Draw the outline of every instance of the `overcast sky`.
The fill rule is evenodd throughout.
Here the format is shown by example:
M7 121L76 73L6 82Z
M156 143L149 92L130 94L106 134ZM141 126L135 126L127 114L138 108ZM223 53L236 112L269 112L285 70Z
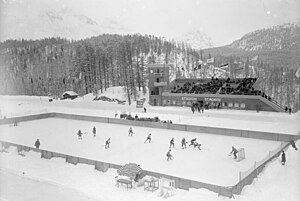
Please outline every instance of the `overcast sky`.
M132 33L153 34L158 36L175 37L190 31L202 30L216 42L216 45L225 45L239 38L245 34L254 30L300 19L300 0L34 0L39 4L52 5L56 7L69 7L75 11L91 18L100 24L104 20L109 19L121 24ZM27 1L25 0L13 0L16 1Z

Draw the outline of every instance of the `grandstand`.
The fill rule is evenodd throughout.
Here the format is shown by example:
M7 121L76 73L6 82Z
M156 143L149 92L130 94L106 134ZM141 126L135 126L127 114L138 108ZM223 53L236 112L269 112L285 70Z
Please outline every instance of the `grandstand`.
M176 79L170 83L169 78L169 68L172 66L165 64L152 64L148 66L149 80L148 84L149 90L149 105L166 106L184 106L208 109L230 109L247 110L264 111L285 112L282 107L272 100L272 97L260 90L258 83L259 78L226 78L228 79L221 78L189 79Z

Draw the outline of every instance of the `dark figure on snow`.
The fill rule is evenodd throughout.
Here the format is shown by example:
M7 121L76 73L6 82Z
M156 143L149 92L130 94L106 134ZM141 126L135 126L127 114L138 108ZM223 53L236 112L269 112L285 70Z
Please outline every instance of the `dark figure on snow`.
M93 132L93 136L96 137L96 127L94 125L92 132Z
M194 148L196 148L197 147L200 151L201 149L201 144L196 142L194 144Z
M285 153L286 152L282 151L281 160L282 165L285 165L286 161L286 158Z
M234 159L238 158L237 157L238 150L234 147L232 145L232 151L230 153L231 156L233 154L234 155Z
M35 145L36 148L39 149L40 143L39 139L37 139L34 145Z
M185 149L186 147L186 141L184 137L181 141L182 149Z
M290 108L288 109L289 113L290 115L292 110L291 108Z
M82 133L80 129L77 134L78 135L78 139L82 139Z
M174 144L174 138L172 138L170 142L170 150L173 145L173 149L175 145Z
M151 143L151 132L147 137L144 143L146 143L149 139L149 143Z
M146 108L144 106L144 111L146 114Z
M171 152L171 150L170 148L166 155L167 157L167 161L172 160L172 156L170 152Z
M192 138L190 145L188 146L194 145L197 139L198 138L194 138L193 140Z
M128 136L132 136L133 135L133 131L131 127L130 126L128 133L129 131Z
M292 140L291 139L290 143L292 147L296 150L298 150L298 148L296 146L295 142Z
M191 106L191 109L194 115L194 113L195 109L193 108L195 107Z
M136 113L135 118L136 119L138 119L138 115Z
M285 108L285 112L288 112L288 107L286 106Z
M109 137L107 141L106 139L105 145L105 149L109 148L110 144L110 139Z

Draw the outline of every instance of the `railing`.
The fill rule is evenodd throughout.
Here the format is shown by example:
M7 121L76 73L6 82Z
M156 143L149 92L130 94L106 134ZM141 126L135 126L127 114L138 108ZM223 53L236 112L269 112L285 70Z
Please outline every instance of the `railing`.
M42 109L44 110L30 110L25 112L19 113L7 113L4 115L2 116L5 116L7 118L18 117L32 115L37 114L48 113L48 110L46 109Z
M248 171L242 172L239 174L240 180L235 186L227 187L204 183L198 181L190 180L173 176L149 171L145 170L148 176L163 177L175 180L176 188L186 189L193 188L205 188L226 197L233 197L233 194L240 194L244 186L251 184L258 174L262 171L266 164L279 155L280 151L288 146L291 139L295 140L299 139L299 135L282 135L274 133L269 133L248 131L229 129L186 125L174 124L168 124L157 122L148 122L124 120L119 119L98 117L80 115L57 113L45 113L47 114L34 115L23 117L18 117L0 120L0 124L8 124L17 121L25 121L43 118L54 117L91 121L97 121L107 123L111 123L140 126L153 127L166 129L187 131L192 132L209 133L233 136L273 140L288 141L282 144L277 149L270 151L268 156L267 156L261 161L255 163ZM42 157L49 159L53 157L60 157L65 158L66 162L73 163L71 164L84 163L94 165L96 169L105 172L110 168L118 169L121 165L87 159L39 149L8 142L0 141L2 147L6 148L10 146L16 146L19 152L32 150L38 152L40 152Z
M167 82L154 82L154 86L167 86Z
M164 73L154 73L155 76L160 76L160 77L164 76Z
M239 173L239 181L236 185L232 187L232 193L235 194L240 194L244 186L252 184L253 180L261 173L267 164L268 163L272 161L272 160L280 155L281 151L287 148L290 144L289 142L283 142L279 147L274 150L269 152L269 153L265 158L260 161L256 162L254 162L254 164L249 170L242 172Z

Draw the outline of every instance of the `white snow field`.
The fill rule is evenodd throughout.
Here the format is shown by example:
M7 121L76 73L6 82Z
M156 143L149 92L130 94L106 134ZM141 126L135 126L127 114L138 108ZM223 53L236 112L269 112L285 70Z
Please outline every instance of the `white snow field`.
M9 153L0 152L0 201L7 201L39 200L44 201L75 201L79 200L100 201L130 201L134 200L153 201L161 201L166 199L159 197L157 192L144 191L143 187L136 187L127 191L125 187L116 187L114 176L117 174L115 169L110 169L105 173L93 169L93 166L81 164L74 165L67 163L61 158L44 159L40 158L40 154L31 151L26 153L25 157L18 155L16 148L9 148ZM285 200L292 201L299 201L300 195L300 173L299 169L300 161L300 156L299 152L290 147L286 150L287 162L285 166L281 165L278 159L272 161L251 185L244 187L241 195L235 195L234 199L219 197L216 193L203 189L190 189L189 191L176 189L175 195L167 199L174 201L196 201L200 200L211 201L227 201L231 200L240 201L281 201ZM299 139L296 143L297 147L300 147Z
M280 145L280 142L197 133L173 131L152 128L132 127L136 134L132 137L128 137L129 126L52 118L32 121L20 122L18 127L0 126L0 139L29 146L33 146L35 139L39 138L41 142L41 149L50 150L63 153L122 165L129 162L139 163L143 169L159 172L218 185L230 186L236 184L238 180L238 172L247 170L253 165L254 161L259 161ZM145 191L140 187L127 191L126 188L116 188L114 179L117 170L110 169L105 173L94 170L95 167L81 164L72 165L59 158L42 159L39 154L32 152L27 152L25 157L18 155L16 150L11 148L8 153L0 152L0 200L100 200L165 200L157 196L157 192L152 193ZM135 104L130 106L118 104L114 102L92 101L93 97L91 94L74 100L56 100L49 102L49 97L7 96L0 96L0 116L12 117L49 112L57 112L100 116L113 118L115 114L125 112L142 117L152 117L156 116L164 120L171 120L175 123L240 129L292 134L300 134L300 112L290 115L285 113L221 110L207 110L203 113L197 113L193 114L189 108L179 107L153 107L145 104L148 113L142 113L142 108L135 108ZM285 200L296 201L300 200L300 159L299 152L290 147L286 152L287 158L287 166L282 166L277 158L271 162L259 176L253 184L244 188L241 195L235 196L235 200L243 201L258 200ZM192 189L188 191L176 189L176 195L168 199L173 200L230 200L204 189ZM187 141L196 136L203 149L202 151L189 147L185 150L179 149L181 137L186 137ZM240 162L234 161L232 157L228 156L232 145L245 148L246 159ZM168 150L169 141L174 136L176 149L171 150L175 159L167 163L165 154ZM121 95L120 88L111 88L104 95L114 99L126 100ZM109 136L112 140L111 149L104 149L104 142ZM83 135L83 140L79 141L76 134L79 128L88 134ZM144 140L151 131L153 142L144 144ZM92 137L92 126L97 126L97 138ZM299 139L296 144L299 148Z
M75 156L122 165L131 162L140 164L143 169L207 183L224 186L233 186L239 181L239 171L246 171L252 167L255 161L259 161L268 156L269 152L280 146L281 142L255 139L223 136L170 130L140 127L132 127L135 134L132 136L128 136L128 132L129 126L124 125L100 123L56 118L48 118L44 119L24 122L20 122L17 127L10 127L7 125L0 126L0 140L6 141L33 147L35 140L39 139L41 143L41 149L52 151ZM231 146L245 149L246 159L236 163L232 156L228 156L231 150ZM187 146L187 149L181 149L181 140L184 136L188 141L197 137L197 142L202 144L202 150L192 147ZM166 154L169 149L169 142L173 136L175 140L175 147L171 152L174 157L172 161L166 162ZM111 144L109 149L104 148L105 141L111 137ZM78 140L77 132L80 128L84 134L82 140ZM143 143L150 132L152 135L152 139L151 143ZM93 138L92 129L94 125L98 131L97 136Z
M265 112L261 111L258 113L254 111L224 110L206 110L202 113L195 112L193 115L189 107L165 107L151 106L147 104L148 94L144 95L140 95L140 98L146 98L146 102L144 106L147 108L147 113L142 113L143 108L136 108L135 101L131 106L118 104L116 102L98 101L93 101L94 96L91 94L86 95L73 100L53 100L53 102L49 102L49 97L19 96L0 96L0 108L2 115L7 117L18 116L49 112L59 112L75 114L82 114L109 117L113 118L117 112L119 114L123 112L131 113L134 117L136 113L139 117L153 117L157 116L163 120L170 120L174 123L196 125L216 127L240 129L271 132L293 134L300 133L300 112L290 115L286 113ZM120 100L127 100L123 96L123 89L120 87L114 87L108 89L103 95L112 98L117 98Z

